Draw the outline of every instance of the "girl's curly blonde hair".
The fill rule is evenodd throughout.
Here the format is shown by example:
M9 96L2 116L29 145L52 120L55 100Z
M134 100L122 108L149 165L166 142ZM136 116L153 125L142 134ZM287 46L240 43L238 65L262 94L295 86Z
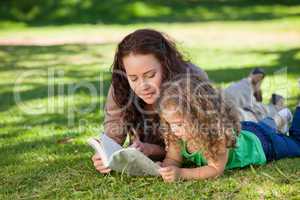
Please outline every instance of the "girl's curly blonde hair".
M188 135L187 146L193 149L202 151L205 157L215 160L217 155L225 152L227 148L235 147L237 134L240 132L240 125L238 113L235 108L235 107L224 101L221 91L214 89L210 83L202 81L197 76L189 75L191 76L178 77L171 82L167 83L162 86L161 94L157 102L158 110L162 120L161 124L163 128L163 135L167 151L170 143L177 143L179 140L170 130L169 124L163 120L163 113L168 112L169 108L176 109L173 114L182 116L187 122L184 127Z

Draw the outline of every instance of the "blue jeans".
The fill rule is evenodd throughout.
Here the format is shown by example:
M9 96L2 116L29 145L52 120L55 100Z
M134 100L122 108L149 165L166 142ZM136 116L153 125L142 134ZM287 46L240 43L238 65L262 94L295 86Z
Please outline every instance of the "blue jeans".
M289 130L289 136L281 134L276 131L276 126L274 121L272 122L273 119L269 118L256 123L257 122L245 121L241 122L242 130L250 131L256 135L260 140L262 144L267 160L268 161L277 160L282 158L293 157L300 157L300 107L297 107L294 116L291 126Z

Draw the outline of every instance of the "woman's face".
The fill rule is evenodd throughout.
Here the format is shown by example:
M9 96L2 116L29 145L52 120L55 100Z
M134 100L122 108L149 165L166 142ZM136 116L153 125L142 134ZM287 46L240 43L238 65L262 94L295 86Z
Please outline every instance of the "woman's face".
M129 84L131 88L135 93L139 97L147 104L154 104L159 96L160 88L162 80L162 67L158 59L154 55L150 54L131 54L123 58L123 64L125 69Z

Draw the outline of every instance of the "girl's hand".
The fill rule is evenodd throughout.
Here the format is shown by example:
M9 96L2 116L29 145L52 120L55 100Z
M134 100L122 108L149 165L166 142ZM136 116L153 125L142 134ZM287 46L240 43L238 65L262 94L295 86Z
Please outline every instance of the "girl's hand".
M101 158L98 154L94 154L94 156L92 158L93 163L97 171L98 171L103 174L109 173L111 170L111 169L104 166Z
M166 166L168 167L163 167L159 169L159 172L165 182L173 182L179 180L180 177L181 179L181 169L175 166Z

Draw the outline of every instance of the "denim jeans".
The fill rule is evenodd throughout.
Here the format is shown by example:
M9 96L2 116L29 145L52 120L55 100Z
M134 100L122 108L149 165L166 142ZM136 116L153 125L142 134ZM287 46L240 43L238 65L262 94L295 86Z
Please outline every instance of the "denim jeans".
M272 118L265 119L258 122L245 121L241 122L242 128L244 130L249 131L255 134L260 140L268 162L269 161L276 160L289 157L300 157L300 107L297 107L294 116L291 126L289 130L289 136L281 134L276 131L276 127L275 123Z

